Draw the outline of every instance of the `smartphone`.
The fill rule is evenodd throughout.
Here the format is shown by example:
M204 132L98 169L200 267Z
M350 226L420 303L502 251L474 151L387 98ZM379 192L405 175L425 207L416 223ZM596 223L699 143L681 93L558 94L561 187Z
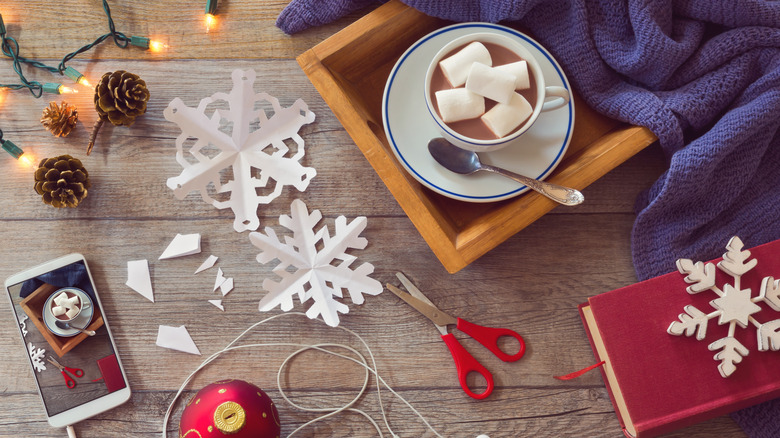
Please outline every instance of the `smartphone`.
M47 262L6 278L5 288L10 298L13 314L18 326L24 348L27 353L39 393L50 425L54 427L68 426L122 404L130 398L131 391L84 255L74 253Z

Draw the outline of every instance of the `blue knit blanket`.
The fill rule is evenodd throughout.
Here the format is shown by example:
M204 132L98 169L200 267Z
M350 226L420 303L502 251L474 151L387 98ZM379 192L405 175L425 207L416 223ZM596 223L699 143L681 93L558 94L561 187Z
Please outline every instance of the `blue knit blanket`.
M426 14L455 21L507 22L521 25L556 57L572 84L589 106L608 117L649 128L658 138L669 167L636 201L636 219L631 236L633 263L640 281L674 271L676 259L709 260L721 255L728 240L737 234L748 248L780 238L780 24L780 2L750 0L528 0L402 0ZM293 0L278 18L277 25L288 34L337 19L347 13L377 3L371 0ZM751 437L780 437L780 399L732 415Z

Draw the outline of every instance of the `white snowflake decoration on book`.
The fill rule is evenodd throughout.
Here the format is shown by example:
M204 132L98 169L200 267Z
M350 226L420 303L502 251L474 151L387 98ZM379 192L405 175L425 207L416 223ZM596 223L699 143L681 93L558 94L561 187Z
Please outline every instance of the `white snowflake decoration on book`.
M45 357L46 352L44 349L35 347L31 342L28 342L28 352L30 356L34 369L39 373L47 369L45 363L42 361Z
M780 351L780 318L762 324L752 316L763 309L756 303L763 302L775 311L780 312L780 281L768 276L763 278L757 296L752 298L751 289L743 289L740 284L741 276L753 269L759 261L750 258L750 251L743 249L743 242L735 235L726 246L727 251L723 256L723 260L717 263L717 268L732 277L733 284L724 284L721 290L716 284L716 267L713 263L693 262L687 259L678 259L677 264L679 272L687 275L684 280L691 285L686 290L690 295L710 290L719 296L709 303L716 310L708 314L691 305L687 305L677 321L672 322L667 331L671 335L695 336L698 341L704 340L709 320L718 317L718 325L729 324L728 335L709 344L708 349L717 352L713 358L720 362L718 369L722 377L727 377L736 371L736 366L750 351L735 338L736 327L747 328L751 323L756 329L759 351Z
M381 283L369 277L375 268L369 263L364 263L354 269L350 268L357 257L345 253L349 249L364 249L368 241L359 235L366 227L367 221L365 217L358 217L348 224L345 216L339 216L335 221L335 234L331 236L326 225L314 231L322 216L318 209L309 214L306 204L299 200L294 200L291 205L291 216L280 215L279 224L293 232L293 237L285 236L284 242L280 241L273 229L266 227L265 234L256 231L250 234L250 241L263 251L256 256L259 263L266 264L277 258L280 262L272 271L282 279L276 282L267 277L261 286L269 292L259 303L259 311L268 311L279 305L284 312L293 309L293 298L296 294L302 304L312 299L312 303L306 313L309 318L313 319L321 315L326 324L336 327L339 323L338 313L348 313L349 307L335 298L343 298L343 289L348 292L353 303L361 305L364 301L363 294L378 295L383 289Z
M176 160L184 168L180 175L168 179L167 185L180 200L193 191L200 191L202 199L220 209L231 208L235 216L234 227L235 231L256 230L260 225L257 211L259 204L267 204L280 195L284 186L291 185L303 192L316 174L315 168L301 166L300 161L304 155L304 141L297 132L301 127L314 121L315 115L300 98L290 107L282 108L278 100L266 93L255 94L253 88L256 75L254 70L236 70L232 72L233 87L229 94L219 92L201 100L197 108L188 107L178 98L174 99L164 111L165 118L177 124L183 133L176 139L177 152ZM208 105L225 105L220 102L227 102L228 109L216 109L210 116L206 114ZM274 113L269 118L264 109L269 103ZM289 150L288 139L295 144L296 151ZM212 198L210 185L221 200ZM270 179L276 181L272 188L267 188ZM222 182L231 176L227 169L232 169L232 179ZM193 140L192 146L184 147Z

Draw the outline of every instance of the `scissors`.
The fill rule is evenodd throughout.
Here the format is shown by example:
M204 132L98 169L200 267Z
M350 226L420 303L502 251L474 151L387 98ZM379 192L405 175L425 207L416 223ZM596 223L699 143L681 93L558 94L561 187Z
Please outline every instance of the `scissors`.
M408 293L390 284L387 284L388 289L432 321L439 331L454 360L456 367L460 384L466 394L475 399L483 399L489 396L492 392L494 385L492 374L467 351L447 329L448 325L455 324L458 329L480 343L500 359L505 362L513 362L518 360L525 354L525 342L519 334L509 329L485 327L471 323L461 318L455 318L441 311L415 286L399 271L396 275L409 292ZM483 376L488 384L485 391L481 393L474 393L468 386L466 378L470 372L475 372ZM498 339L504 336L512 337L519 341L519 351L512 355L507 354L498 347Z
M80 369L74 368L66 367L62 365L52 358L50 357L46 360L59 369L64 377L66 382L66 386L70 389L75 388L76 384L75 380L68 375L67 371L79 378L84 376L84 371Z

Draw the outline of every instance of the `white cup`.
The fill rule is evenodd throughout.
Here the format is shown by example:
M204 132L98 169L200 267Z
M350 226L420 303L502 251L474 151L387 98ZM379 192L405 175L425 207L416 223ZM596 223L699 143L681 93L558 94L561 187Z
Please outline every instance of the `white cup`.
M569 103L570 95L568 89L558 86L545 86L544 77L538 62L530 52L521 44L517 41L504 35L492 33L473 33L456 38L447 44L432 58L425 77L425 100L427 108L442 136L453 144L461 148L478 152L484 152L496 150L506 147L519 141L520 137L531 127L541 113L561 108ZM506 136L494 139L477 139L468 137L455 131L442 120L436 108L436 104L431 97L431 81L439 62L459 47L464 46L475 41L499 45L510 50L526 61L531 74L535 79L537 95L536 102L530 102L533 107L533 112L521 126Z
M55 319L60 320L64 322L70 322L76 319L80 315L82 311L91 307L91 302L85 300L79 295L80 289L72 288L63 288L56 291L53 295L55 297L62 293L68 293L78 298L78 311L72 316L74 317L69 318L64 314L58 316L54 315L53 310L56 305L53 300L50 303L48 311L50 312Z

